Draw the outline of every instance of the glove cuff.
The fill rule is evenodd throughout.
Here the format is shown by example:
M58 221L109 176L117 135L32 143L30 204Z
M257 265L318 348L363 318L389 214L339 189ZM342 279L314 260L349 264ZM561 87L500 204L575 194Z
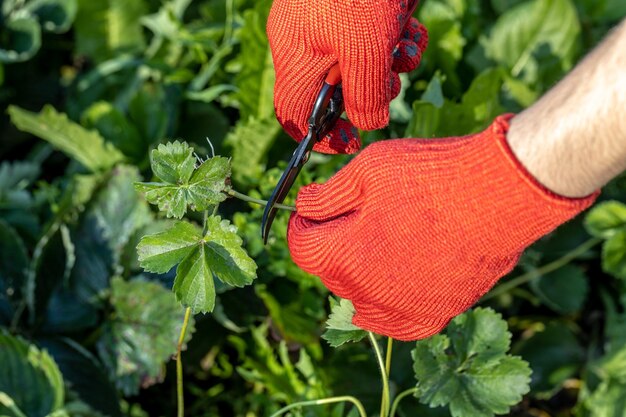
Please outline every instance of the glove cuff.
M593 204L600 192L599 190L588 196L579 198L566 197L553 192L538 181L523 165L517 158L510 147L506 138L514 114L506 114L496 118L488 130L488 134L484 136L492 142L496 156L489 159L493 165L489 169L503 186L497 193L502 194L500 199L497 195L491 197L498 221L503 227L509 226L506 233L498 233L495 237L500 239L501 243L510 242L512 250L516 249L520 253L529 245L538 239L552 231L561 224L569 220ZM516 228L509 228L511 224L521 225Z

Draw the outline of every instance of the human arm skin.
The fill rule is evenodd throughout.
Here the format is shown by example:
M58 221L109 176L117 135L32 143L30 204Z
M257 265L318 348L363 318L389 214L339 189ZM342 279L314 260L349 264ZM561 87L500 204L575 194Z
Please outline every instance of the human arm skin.
M581 197L591 194L626 169L626 19L612 31L608 37L577 65L575 69L533 105L512 119L507 138L510 147L524 167L542 184L557 194L569 197Z

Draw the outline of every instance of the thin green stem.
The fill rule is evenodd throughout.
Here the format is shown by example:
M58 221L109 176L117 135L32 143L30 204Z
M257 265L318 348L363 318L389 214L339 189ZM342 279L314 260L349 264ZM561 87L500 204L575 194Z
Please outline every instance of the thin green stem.
M205 210L203 213L203 225L202 229L203 229L202 235L204 236L206 234L207 230L207 223L209 215L208 210ZM215 215L215 214L216 213L212 214Z
M257 199L244 194L238 192L232 189L226 189L226 194L239 199L245 201L258 204L263 206L267 206L268 202L265 200ZM274 206L277 208L291 211L296 212L296 207L280 204L275 204Z
M398 395L393 402L389 416L390 417L394 417L400 402L404 398L417 392L417 388L413 387L404 391L399 394Z
M3 392L0 391L0 405L2 405L11 411L15 417L27 417L17 406L13 400L13 399Z
M277 417L282 415L286 412L297 407L314 406L334 403L343 402L349 402L353 404L357 409L361 417L367 417L365 410L362 404L359 400L352 396L338 396L317 400L303 401L290 404L282 408L269 417Z
M563 256L549 263L538 268L523 274L499 285L480 300L483 302L507 292L513 288L517 287L531 281L537 277L554 271L566 265L576 258L580 256L601 242L602 242L602 238L591 238Z
M183 384L183 372L181 354L185 336L189 320L191 313L191 308L187 307L185 311L185 314L182 328L181 329L177 346L176 357L176 364L177 386L177 417L184 417L184 407Z
M234 0L226 0L226 9L225 30L224 35L222 43L225 44L230 44L232 40L233 26L234 4Z
M368 336L372 345L374 349L380 370L383 387L382 393L381 404L380 417L387 417L389 410L389 387L388 378L382 354L379 346L372 332L368 332Z
M389 337L388 336L386 353L385 368L387 376L388 377L390 376L390 372L392 356L393 342L393 338Z

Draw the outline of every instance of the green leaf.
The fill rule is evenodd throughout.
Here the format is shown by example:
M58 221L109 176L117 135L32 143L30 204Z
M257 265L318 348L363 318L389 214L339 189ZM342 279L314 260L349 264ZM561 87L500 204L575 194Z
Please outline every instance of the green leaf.
M142 50L145 43L141 25L139 20L147 10L144 0L102 0L98 1L86 0L78 0L79 7L74 26L76 43L76 52L80 55L86 55L97 62L101 62L123 52L130 53Z
M583 270L579 267L572 265L567 265L530 282L533 290L547 306L559 313L564 314L571 314L581 309L586 299L588 291L588 283L587 278Z
M47 339L38 340L38 344L47 350L57 364L63 375L64 381L69 390L94 409L109 417L121 417L120 406L119 408L120 399L116 389L102 365L94 355L73 340L64 338ZM87 417L80 413L79 417ZM68 407L67 403L64 408Z
M281 302L272 294L268 291L266 286L258 283L255 287L255 292L263 302L268 310L274 326L287 343L294 342L307 345L318 343L319 338L318 329L318 321L307 312L307 306L302 298L307 295L304 290L287 302Z
M330 297L331 312L326 323L326 330L322 337L329 342L332 347L337 347L347 342L358 342L367 336L367 332L352 324L352 319L355 313L355 310L351 301L346 299L340 299L338 303L334 298Z
M177 269L176 277L173 289L178 300L186 306L191 307L194 313L209 312L215 307L215 290L213 280L214 276L229 285L239 287L250 284L256 277L256 265L241 246L243 241L236 233L236 228L226 220L221 220L220 216L212 216L207 218L207 231L202 243L186 256Z
M432 407L448 405L453 417L482 417L507 413L511 406L519 402L524 394L528 392L531 372L527 363L518 357L505 354L509 347L511 336L501 316L490 309L478 308L461 315L454 319L446 330L446 334L436 335L416 343L416 348L412 351L414 373L418 382L416 395L421 402Z
M251 283L256 277L256 272L257 266L242 247L242 239L238 236L236 227L227 220L223 220L218 216L212 216L207 219L207 232L204 238L212 262L213 273L223 282L236 287L242 287Z
M442 88L442 84L444 77L437 71L428 84L424 92L419 100L413 102L412 107L413 112L404 135L413 138L429 138L435 136L439 126L441 115L440 109L445 105Z
M448 81L457 88L461 87L456 71L456 67L463 56L463 50L467 42L462 30L462 11L445 1L427 1L419 9L419 20L428 29L429 37L429 47L425 50L421 65L427 66L430 70L441 70L446 76Z
M178 339L184 316L184 310L176 301L170 292L159 284L138 279L127 282L120 278L114 278L111 283L111 303L115 310L115 317L105 323L102 335L96 345L99 355L119 389L126 395L136 395L141 387L146 387L161 381L163 377L164 365L176 351ZM194 321L191 317L184 340L189 341L194 330Z
M547 49L550 54L558 58L560 70L565 71L572 66L575 58L580 30L580 25L575 8L570 0L531 0L520 4L510 9L498 19L489 36L484 43L485 51L487 56L508 69L514 77L521 75L528 83L536 83L539 79L539 55L543 53L542 48Z
M624 417L624 410L626 410L626 381L619 379L605 379L598 386L584 402L584 406L591 417Z
M18 303L23 295L23 286L26 280L26 272L28 268L28 259L26 249L22 240L12 227L8 226L4 221L0 220L0 319L4 316L7 322L12 319L13 311L12 305Z
M214 311L216 294L212 271L209 265L210 260L205 245L200 245L194 250L181 262L176 271L176 275L174 285L172 289L176 295L177 300L187 307L190 307L194 313L204 313Z
M209 207L225 200L226 196L223 192L226 188L226 179L231 176L229 159L223 157L215 156L203 162L195 171L189 183L187 194L188 205L195 211L200 211L205 210Z
M445 80L445 77L438 72L436 72L427 86L421 97L422 101L433 104L437 108L441 108L444 104L444 98L442 88L442 84Z
M233 179L237 184L246 185L256 185L264 172L266 167L267 154L281 131L281 127L273 116L272 118L263 120L251 119L237 123L236 127L227 136L223 144L230 149Z
M38 312L43 320L42 330L49 333L78 331L94 327L99 321L99 310L102 306L102 293L108 289L110 278L113 273L114 261L110 245L93 215L82 216L78 225L72 229L70 239L73 251L69 252L66 245L60 245L58 236L45 247L44 253L45 257L39 262L35 287L36 302L34 307L45 307L44 311ZM68 279L63 279L63 271L67 277L70 255L74 255ZM65 247L64 253L59 251ZM49 298L43 298L49 293Z
M16 62L22 62L31 58L37 53L41 46L41 32L40 25L34 17L27 13L23 13L16 17L12 18L7 21L3 22L4 30L2 44L2 48L0 48L0 62L5 62L9 63Z
M626 230L620 230L605 242L602 249L602 267L604 271L620 279L626 279Z
M240 105L241 118L244 122L253 117L263 120L274 118L273 91L275 77L272 62L272 57L265 29L267 18L272 2L268 0L256 1L254 9L248 9L243 13L244 23L240 33L241 51L238 58L240 60L242 71L236 76L235 83L239 89L236 95Z
M193 149L185 142L174 141L176 142L159 145L157 149L153 150L151 154L151 167L153 172L161 181L172 184L187 184L193 173L195 167L196 159L193 153Z
M305 399L317 399L325 397L329 394L316 368L312 366L310 358L304 349L299 349L299 359L295 366L291 358L293 353L288 351L286 341L281 341L275 348L269 341L268 324L266 323L258 327L251 329L252 337L252 343L244 342L248 348L244 357L244 363L237 368L238 373L247 381L263 387L273 399L283 402L293 402Z
M552 322L524 339L515 348L515 353L529 362L532 373L531 387L534 392L538 392L559 389L564 381L574 375L582 365L585 359L583 348L573 332L565 324Z
M471 120L467 128L473 131L478 123L480 129L484 128L488 124L497 116L504 112L499 99L499 94L503 83L504 71L500 68L491 68L485 70L475 77L470 86L463 96L461 104L464 108L471 116Z
M140 179L138 170L134 167L120 165L113 170L108 181L95 197L91 207L86 215L94 217L99 227L103 237L108 243L114 257L114 261L117 266L124 247L134 232L148 223L152 217L149 207L136 190L133 184Z
M13 228L0 219L0 284L4 283L6 289L10 289L10 293L19 297L28 266L28 258L26 248L23 241ZM5 293L0 293L1 298Z
M12 121L18 129L31 133L47 141L55 147L80 163L91 171L107 170L123 160L123 156L120 151L110 144L105 142L97 132L88 130L69 120L65 114L59 113L50 105L46 105L38 115L15 106L9 106L8 111Z
M130 122L127 117L110 103L103 101L98 101L85 110L81 117L81 124L89 129L96 129L103 137L108 142L112 144L125 155L134 161L139 162L143 160L147 151L147 145L142 138L137 128Z
M405 132L405 137L418 138L430 138L435 137L441 120L441 111L431 103L420 101L415 101L412 105L412 116Z
M0 201L7 199L7 195L12 192L25 189L29 185L33 183L40 173L40 169L38 165L34 163L25 161L15 161L13 162L5 161L0 164Z
M130 117L133 123L138 129L143 140L150 144L152 144L162 140L167 133L169 125L178 110L178 106L171 104L175 101L166 94L165 89L162 84L158 83L145 82L132 98L128 108Z
M589 212L585 218L585 228L591 235L606 239L610 238L619 232L626 229L626 204L616 201L607 201L595 205Z
M518 4L523 2L525 0L490 0L490 2L492 6L497 13L501 14L505 12L514 6Z
M161 273L166 273L172 268L193 252L202 243L202 236L201 231L195 226L190 223L181 221L176 223L170 228L162 232L150 235L144 236L137 247L137 250L141 267L150 272Z
M156 176L165 182L137 183L136 188L145 193L146 198L150 203L158 205L160 210L165 211L168 217L182 218L189 206L192 210L201 211L226 199L226 195L222 192L226 187L226 180L230 175L230 166L227 158L219 157L213 157L203 162L198 168L194 170L195 160L193 149L186 144L177 141L160 146L152 154L152 168Z
M626 345L612 347L605 355L591 362L588 367L589 372L585 374L585 378L582 392L584 395L581 399L580 404L588 411L588 415L592 417L616 417L623 416L626 405Z
M531 88L524 82L507 74L504 78L504 92L511 96L518 104L524 108L531 106L539 97L539 93Z
M0 330L0 388L0 393L3 393L13 400L16 406L28 417L45 417L62 406L64 401L64 388L62 375L54 361L47 353L20 338L12 336L4 331ZM0 403L0 415L14 415Z
M178 221L166 219L153 219L145 225L137 230L131 235L120 256L120 263L125 271L140 271L141 267L139 262L137 250L139 243L144 236L153 234L164 231L173 226Z
M69 246L73 251L73 246L64 244L64 241L68 240L67 227L63 225L63 231L61 226L52 228L50 233L42 237L33 255L32 266L28 273L24 288L24 297L30 314L29 318L31 324L47 316L46 312L49 301L57 287L65 281L73 266L74 254L67 250Z
M495 117L504 111L501 105L499 96L502 88L504 76L503 71L499 68L491 68L485 70L474 79L458 104L446 99L442 103L439 96L441 87L438 80L438 74L434 77L421 100L414 102L413 107L414 111L413 116L405 133L406 137L441 137L461 135L480 131L493 121ZM454 120L454 123L444 123L449 120Z
M38 17L39 22L44 30L56 33L62 33L68 30L73 22L77 12L77 0L34 0L26 4L25 9L29 11L34 15Z

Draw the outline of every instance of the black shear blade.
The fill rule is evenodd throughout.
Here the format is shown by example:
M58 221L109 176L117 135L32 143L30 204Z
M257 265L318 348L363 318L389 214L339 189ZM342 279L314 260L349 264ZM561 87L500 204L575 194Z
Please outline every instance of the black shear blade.
M315 141L313 133L311 131L301 142L294 152L287 167L281 176L265 208L262 219L262 237L265 245L266 244L271 226L277 212L276 204L281 204L292 187L298 175L307 159Z

